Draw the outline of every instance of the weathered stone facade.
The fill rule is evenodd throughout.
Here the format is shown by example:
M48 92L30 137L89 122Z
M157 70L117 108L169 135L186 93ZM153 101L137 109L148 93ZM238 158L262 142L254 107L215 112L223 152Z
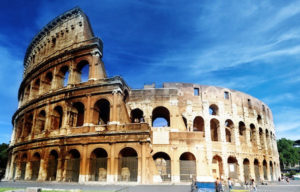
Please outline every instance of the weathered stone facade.
M19 90L19 107L13 117L14 128L10 145L10 154L5 179L10 180L15 179L19 180L99 182L110 183L129 181L139 183L186 182L194 178L204 181L219 177L225 178L230 177L239 182L253 178L257 180L272 180L277 178L280 173L273 120L271 111L265 104L249 95L230 89L192 84L176 83L165 83L162 88L157 88L153 85L147 85L141 90L132 90L121 77L107 77L102 59L102 41L94 35L87 17L80 8L74 8L56 18L44 27L33 40L27 50L24 61L24 77ZM88 69L88 78L85 82L82 78L82 69ZM155 120L160 120L166 124L158 126Z

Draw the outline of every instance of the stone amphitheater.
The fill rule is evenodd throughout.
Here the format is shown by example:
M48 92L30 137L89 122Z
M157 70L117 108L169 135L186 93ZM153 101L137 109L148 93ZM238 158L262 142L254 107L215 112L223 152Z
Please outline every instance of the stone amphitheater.
M19 105L12 118L13 130L9 151L9 158L5 176L5 180L22 180L105 183L131 182L141 184L190 182L193 178L202 181L212 181L218 177L226 180L229 176L235 182L245 183L252 178L258 181L274 180L280 176L279 158L276 142L275 130L271 111L267 105L252 96L238 91L219 87L185 83L164 83L162 88L155 88L155 85L145 85L143 89L131 89L120 76L108 77L101 59L103 55L103 44L100 38L95 37L88 18L80 8L76 7L60 15L47 24L34 38L27 49L24 61L24 72L18 95Z

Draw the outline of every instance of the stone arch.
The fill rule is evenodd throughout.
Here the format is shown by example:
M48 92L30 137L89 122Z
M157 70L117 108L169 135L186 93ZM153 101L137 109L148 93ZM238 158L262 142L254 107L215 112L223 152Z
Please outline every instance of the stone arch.
M24 99L25 101L29 99L31 87L30 83L29 85L27 85L26 89L25 87L24 95Z
M257 122L260 126L262 123L262 119L261 115L257 115Z
M217 105L215 104L211 104L209 107L209 114L212 115L219 115L219 109Z
M20 163L20 180L24 180L25 178L26 171L27 159L27 154L25 153L21 156Z
M39 175L40 165L41 157L39 153L37 152L36 151L31 159L30 163L31 167L31 172L32 172L31 176L31 180L37 180Z
M13 166L12 169L13 167L12 176L13 181L16 177L17 167L17 166L19 159L19 158L18 154L14 156L13 162Z
M191 181L191 180L196 178L196 159L193 153L189 152L185 152L183 153L182 153L179 159L180 161L180 181Z
M138 108L134 108L136 109L131 110L131 122L133 123L137 123L144 122L144 114L142 110Z
M255 178L256 182L259 182L260 180L260 175L259 166L259 162L256 158L254 161L254 170Z
M260 126L259 128L259 132L260 144L261 147L264 148L264 135L263 130Z
M243 161L243 168L244 180L245 184L246 182L249 183L250 181L250 162L248 158L245 158Z
M214 179L219 178L221 178L224 173L223 172L223 168L222 159L219 155L215 155L214 157L213 155L212 162L212 174Z
M44 93L49 91L51 88L53 77L53 76L52 72L47 72L44 78L43 85L43 91Z
M69 81L70 71L69 73L70 69L69 71L69 66L66 65L62 66L59 70L59 74L58 72L57 78L58 88L64 87L68 85Z
M218 120L214 118L210 120L210 124L211 138L212 141L220 141L220 124Z
M228 166L228 171L229 177L237 180L239 177L239 167L238 162L236 158L237 157L229 156L227 160Z
M35 80L32 87L32 94L34 97L38 95L39 94L40 86L40 79L39 78Z
M33 121L33 114L32 112L26 115L24 128L23 135L25 137L29 136L32 131Z
M124 147L119 153L119 155L118 178L119 181L137 181L138 171L138 155L135 149L134 149L130 147Z
M270 177L271 181L274 181L274 176L273 175L274 173L272 161L270 161L269 164L270 173Z
M244 122L240 121L239 124L239 130L240 142L241 144L245 144L246 142L246 127Z
M63 117L63 109L62 107L58 105L58 106L55 107L52 114L51 123L51 128L54 130L60 129L62 127Z
M270 150L270 139L269 141L270 137L269 139L269 133L268 129L265 129L265 138L267 149L268 150Z
M152 112L152 126L155 127L166 127L164 126L170 127L170 114L169 110L166 107L160 106L156 107Z
M83 103L79 102L75 102L74 104L73 102L72 109L70 115L70 126L75 127L83 126L84 124L84 119L85 107Z
M77 64L76 69L76 75L75 79L76 83L83 82L87 82L89 79L89 62L86 60L82 60Z
M256 145L256 129L254 124L250 124L250 141L251 143Z
M196 116L193 122L193 131L199 131L204 132L204 119L200 116Z
M79 178L80 168L80 154L78 150L76 149L72 149L68 152L66 162L66 181L78 182Z
M167 153L163 152L158 152L153 155L153 159L155 162L156 167L158 172L161 177L162 181L171 181L171 161L170 157Z
M36 121L36 127L35 129L36 133L40 133L45 130L46 114L45 110L40 110L37 116Z
M16 128L16 135L15 139L17 140L21 137L23 129L24 121L24 116L22 116L17 119Z
M93 150L90 156L90 181L106 181L107 177L107 161L108 155L105 149L101 148L97 148Z
M110 102L106 99L102 98L97 101L94 106L94 116L93 118L94 124L101 125L108 124L110 120Z
M263 170L264 180L268 180L268 176L266 175L268 175L267 170L267 164L266 160L263 160Z
M225 130L226 138L226 142L233 143L234 141L234 134L233 136L234 130L234 124L232 120L228 119L225 121Z
M59 156L57 151L55 150L51 150L50 154L49 155L47 169L47 180L51 181L55 181L56 180L58 164L58 158Z

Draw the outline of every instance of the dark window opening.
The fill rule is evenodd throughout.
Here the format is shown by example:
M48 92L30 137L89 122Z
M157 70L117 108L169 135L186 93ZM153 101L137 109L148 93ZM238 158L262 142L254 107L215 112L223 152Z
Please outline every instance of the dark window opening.
M210 104L209 110L209 114L212 115L218 115L218 106L214 104L212 104L211 106Z
M94 114L96 115L95 119L97 120L96 124L100 125L104 124L108 124L108 123L110 119L110 102L105 99L99 99L101 100L97 101L94 108L96 113Z
M199 88L194 88L194 96L199 96Z
M204 121L202 117L199 116L195 117L195 118L193 122L193 131L200 131L204 132Z
M229 99L229 92L225 91L224 94L224 99Z
M133 123L137 123L144 122L143 111L138 108L137 108L131 111L131 122Z

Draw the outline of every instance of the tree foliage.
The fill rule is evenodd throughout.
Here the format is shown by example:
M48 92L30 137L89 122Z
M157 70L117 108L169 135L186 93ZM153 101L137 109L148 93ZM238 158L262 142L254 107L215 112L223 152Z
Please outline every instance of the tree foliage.
M8 144L4 143L3 142L0 146L0 169L4 168L5 170L7 162L8 158Z
M294 166L295 164L299 162L300 158L299 149L294 147L293 148L294 141L284 138L283 138L277 141L277 143L278 151L280 156L280 160L282 164L286 165L290 165Z

